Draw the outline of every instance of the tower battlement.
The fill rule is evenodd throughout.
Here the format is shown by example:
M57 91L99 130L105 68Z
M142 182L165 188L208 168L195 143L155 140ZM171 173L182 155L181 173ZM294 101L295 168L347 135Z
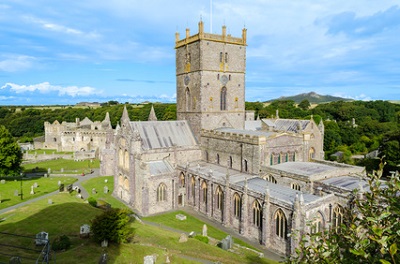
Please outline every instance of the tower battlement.
M240 38L236 37L232 37L230 34L226 34L226 25L222 26L222 35L217 34L207 33L204 32L204 25L201 20L199 23L199 29L197 34L190 36L190 29L186 28L186 35L184 39L180 39L180 34L177 32L175 35L175 49L200 40L207 40L226 43L246 46L247 36L247 29L243 28L242 31L242 37Z

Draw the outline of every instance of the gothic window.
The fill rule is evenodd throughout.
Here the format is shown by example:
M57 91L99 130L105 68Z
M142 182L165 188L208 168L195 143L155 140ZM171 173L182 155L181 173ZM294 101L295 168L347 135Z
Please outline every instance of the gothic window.
M300 191L301 189L300 185L297 183L291 183L291 188L295 190Z
M271 175L267 175L264 179L268 181L269 182L276 184L277 184L277 182L275 178Z
M220 164L220 158L219 154L217 154L216 159L216 163L219 164Z
M124 189L129 190L129 185L130 187L129 182L129 181L127 177L124 178L124 184L123 182Z
M223 62L223 52L220 52L220 59L219 57L220 62Z
M189 88L187 87L185 91L185 95L186 111L190 111L191 107L191 103L190 92Z
M217 199L216 203L217 209L222 210L223 210L223 200L224 194L221 188L221 187L218 186L216 192Z
M191 63L191 55L192 54L188 53L188 63Z
M335 231L336 231L340 230L340 227L343 222L343 208L340 206L336 206L333 211L333 214L332 225Z
M241 211L242 203L240 195L237 193L235 193L233 197L234 204L233 208L234 212L234 215L235 217L240 219L241 217Z
M278 154L277 160L278 158L277 163L280 164L281 162L281 154Z
M289 155L290 154L286 153L285 158L285 162L288 162L289 160Z
M125 150L124 155L124 167L125 169L129 169L129 163L130 165L129 159L129 155L128 151Z
M321 213L318 212L314 218L312 224L311 229L311 233L313 234L321 232L323 228L323 218L321 214Z
M270 164L272 167L273 163L274 158L272 153L270 156Z
M225 63L228 63L228 54L229 53L225 52Z
M167 201L166 200L166 185L163 183L159 184L159 185L157 189L157 202Z
M208 151L205 151L205 158L208 163L209 160L209 155Z
M220 100L221 98L220 105L220 110L227 110L227 103L226 101L227 91L226 87L223 87L221 90L221 96Z
M191 180L191 192L193 200L194 202L195 198L195 177L192 177Z
M248 172L248 161L245 159L244 158L243 164L244 172Z
M229 158L229 168L232 168L233 166L233 160L231 155Z
M316 158L315 157L315 149L313 148L311 148L309 152L309 160Z
M57 138L53 138L54 142L57 142Z
M275 216L276 234L278 237L285 238L287 237L287 220L282 210L280 209L276 212Z
M180 175L179 181L180 185L181 188L185 187L185 176L182 172Z
M123 150L121 149L119 149L119 157L118 162L119 160L119 166L121 166L122 168L124 160Z
M202 201L203 203L207 203L207 193L208 191L207 184L204 180L202 183L201 189L202 187Z
M256 199L253 203L252 209L253 213L253 224L258 227L261 228L262 224L262 209L260 204Z

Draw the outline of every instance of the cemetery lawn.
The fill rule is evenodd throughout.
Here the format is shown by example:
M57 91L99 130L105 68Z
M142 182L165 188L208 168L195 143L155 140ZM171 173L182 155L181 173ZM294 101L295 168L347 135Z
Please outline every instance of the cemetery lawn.
M65 151L59 152L55 149L36 149L32 150L27 150L27 153L31 155L36 154L44 154L49 155L54 153L55 154L69 154L73 155L73 154L72 150L71 152L67 152Z
M98 159L90 160L77 161L66 159L54 159L56 160L51 160L34 163L21 164L24 172L25 173L40 172L47 173L49 167L51 170L51 174L55 174L59 173L66 174L76 174L89 173L91 169L100 167L100 162ZM61 169L65 170L61 173Z
M165 263L167 255L172 263L182 264L197 263L202 263L201 260L225 263L259 263L263 264L278 263L264 258L259 258L256 253L242 248L235 247L234 252L230 252L220 249L215 245L219 240L210 239L210 245L190 237L186 243L179 243L180 231L178 232L152 224L141 223L137 221L132 222L132 226L135 230L135 236L131 242L119 245L111 244L105 249L91 239L84 239L79 237L79 230L82 225L87 224L97 215L102 213L101 209L93 207L85 201L76 197L76 192L70 193L61 193L51 196L52 205L47 199L40 200L25 206L0 215L0 240L10 244L26 247L37 250L42 248L34 247L33 236L42 231L48 232L51 244L57 236L66 235L71 239L71 248L62 252L56 252L53 256L59 264L80 263L97 263L102 253L107 251L108 257L108 263L116 264L133 263L143 263L143 256L157 254L156 264ZM112 177L97 177L81 183L90 194L93 187L99 191L92 196L98 200L102 199L116 208L122 208L126 206L111 196L113 185ZM193 230L200 232L204 223L188 215L184 227L181 223L175 228L183 231L188 230ZM147 221L161 222L166 225L177 214L182 211L146 218ZM208 225L208 235L219 239L224 238L226 234ZM33 251L25 250L20 255L27 258L36 259L39 253ZM5 249L0 247L0 262L8 263L9 259L3 255ZM4 235L3 232L28 236L32 238L25 238ZM106 183L109 188L109 193L105 194L103 188ZM241 243L238 239L234 243ZM31 263L23 259L24 263ZM187 225L192 225L190 229Z
M66 186L76 181L77 179L70 177L41 177L39 178L31 178L22 180L22 188L23 200L21 200L21 180L11 180L13 179L6 180L5 184L0 184L0 210L22 202L44 195L55 191L59 189L58 180ZM31 194L31 188L37 182L38 187L33 189L35 194Z

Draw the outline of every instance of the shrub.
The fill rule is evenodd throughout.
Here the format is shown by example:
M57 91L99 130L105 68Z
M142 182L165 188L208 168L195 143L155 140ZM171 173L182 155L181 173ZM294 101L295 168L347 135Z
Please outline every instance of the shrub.
M62 236L58 236L54 241L52 247L53 250L57 251L66 250L70 248L71 244L70 238L69 237L65 235L60 235Z
M97 202L95 198L93 197L89 197L88 200L88 202L91 206L96 207L97 207Z

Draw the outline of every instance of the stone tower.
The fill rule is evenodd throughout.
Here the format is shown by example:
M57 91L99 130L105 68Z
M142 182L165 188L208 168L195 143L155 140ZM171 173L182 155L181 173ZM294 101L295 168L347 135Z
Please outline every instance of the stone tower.
M176 41L175 45L176 53L177 110L177 120L188 120L188 121L197 139L199 140L201 129L209 130L221 127L230 127L240 129L244 129L245 113L245 81L246 59L246 29L242 29L242 38L233 37L226 33L226 27L222 26L222 35L205 33L203 22L200 20L198 33L191 36L189 29L186 29L186 38L180 39L179 33L176 33Z

